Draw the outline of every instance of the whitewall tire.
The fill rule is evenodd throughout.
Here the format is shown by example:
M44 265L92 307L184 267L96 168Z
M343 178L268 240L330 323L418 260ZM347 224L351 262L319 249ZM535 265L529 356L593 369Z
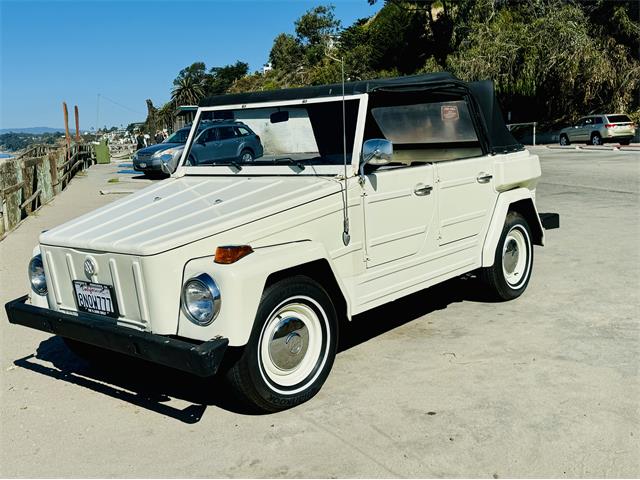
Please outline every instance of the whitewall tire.
M516 212L508 212L501 236L495 251L494 264L490 267L482 268L480 277L488 288L492 296L501 300L509 300L519 297L525 290L530 280L533 264L533 248L530 228L524 217Z
M267 412L278 411L298 405L311 398L320 390L332 367L337 347L337 316L330 298L322 286L309 277L298 275L281 280L265 288L256 316L253 330L249 341L240 357L226 373L226 377L238 396L254 409Z

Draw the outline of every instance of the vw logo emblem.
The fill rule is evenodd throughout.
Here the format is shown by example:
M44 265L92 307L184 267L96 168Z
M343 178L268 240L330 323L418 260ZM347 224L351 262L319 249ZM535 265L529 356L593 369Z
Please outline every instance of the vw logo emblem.
M98 270L98 266L96 260L92 257L87 257L84 262L84 269L85 275L89 278L97 274Z

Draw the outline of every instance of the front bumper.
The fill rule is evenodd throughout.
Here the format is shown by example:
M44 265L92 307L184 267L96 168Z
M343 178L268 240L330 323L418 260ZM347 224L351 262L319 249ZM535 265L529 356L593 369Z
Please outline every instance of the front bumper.
M160 160L156 159L155 158L152 162L152 159L142 160L133 161L133 166L134 170L143 172L148 171L158 171L158 172L162 171ZM146 164L143 168L141 164Z
M126 327L118 326L114 321L101 316L82 313L71 315L26 304L27 295L7 303L5 307L9 322L25 326L125 354L148 361L181 370L202 377L214 375L217 371L228 345L228 338L216 338L202 343L194 343L170 337L139 331Z

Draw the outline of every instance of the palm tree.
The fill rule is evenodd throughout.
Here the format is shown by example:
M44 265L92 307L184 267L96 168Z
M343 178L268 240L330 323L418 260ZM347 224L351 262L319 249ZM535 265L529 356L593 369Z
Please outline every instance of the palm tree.
M175 117L175 104L173 101L169 101L160 108L157 113L158 119L161 125L166 128L172 131Z
M205 94L205 87L202 79L199 79L192 76L186 76L179 78L174 82L174 86L172 90L172 100L178 105L197 105L204 96Z

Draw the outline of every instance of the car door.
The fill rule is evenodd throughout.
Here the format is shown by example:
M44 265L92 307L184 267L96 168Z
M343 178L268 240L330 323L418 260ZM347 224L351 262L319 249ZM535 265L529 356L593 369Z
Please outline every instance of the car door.
M384 167L366 175L363 187L363 204L365 225L366 268L374 267L418 253L425 243L435 212L435 202L433 197L434 169L432 163L408 167Z
M217 156L219 147L217 128L210 128L205 130L198 136L193 144L191 154L196 160L197 164L209 164L218 157Z
M238 148L241 139L236 134L236 132L233 126L222 126L217 129L219 133L219 140L220 144L218 152L220 159L229 159L237 157L239 155Z
M582 130L584 129L585 123L586 118L580 118L573 127L567 132L569 139L573 142L582 140Z
M438 192L438 245L443 246L459 241L472 238L480 234L488 223L498 194L493 187L493 159L490 155L481 157L451 160L436 163L437 186Z

